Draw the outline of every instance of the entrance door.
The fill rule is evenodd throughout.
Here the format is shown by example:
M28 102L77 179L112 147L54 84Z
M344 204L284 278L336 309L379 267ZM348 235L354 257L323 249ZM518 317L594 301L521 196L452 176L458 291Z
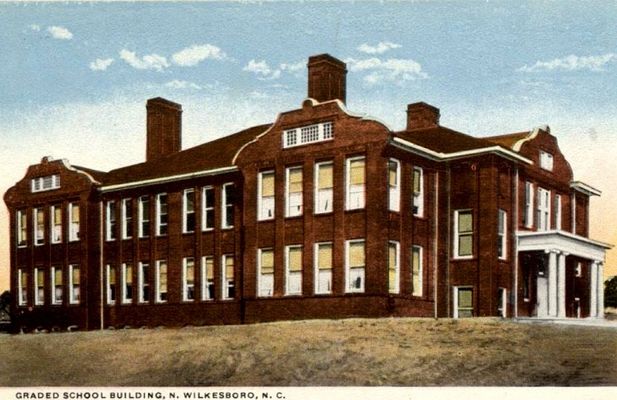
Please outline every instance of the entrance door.
M548 278L544 275L538 275L537 279L536 314L537 317L543 318L548 316Z

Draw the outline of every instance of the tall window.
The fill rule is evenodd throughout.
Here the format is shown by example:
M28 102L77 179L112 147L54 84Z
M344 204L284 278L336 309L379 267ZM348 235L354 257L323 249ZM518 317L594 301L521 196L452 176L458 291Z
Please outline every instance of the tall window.
M530 228L533 226L534 192L533 184L530 182L525 182L525 211L523 215L524 217L524 227Z
M415 216L422 217L424 214L424 178L423 169L419 167L414 167L413 172L413 196L412 200L413 214Z
M545 231L550 229L550 191L542 188L538 188L537 216L537 229L540 231Z
M53 292L51 296L52 304L54 305L58 305L62 304L63 298L63 272L61 266L51 266L51 289Z
M116 212L115 201L108 201L106 204L106 240L110 241L111 240L115 240L116 236Z
M133 214L132 199L127 198L122 200L122 239L128 239L132 237L133 227Z
M210 256L203 256L202 259L201 287L201 300L213 300L215 297L214 274L214 258Z
M34 216L35 226L34 224L35 232L35 245L40 245L44 244L45 238L45 225L44 210L41 208L34 208Z
M44 270L41 268L34 268L34 278L35 280L34 285L35 289L34 304L37 305L43 305L45 301L44 278Z
M222 211L221 209L222 217L222 229L231 228L234 226L234 214L235 192L233 183L225 183L222 188Z
M19 210L16 215L17 229L17 244L20 248L27 245L27 212Z
M132 264L122 263L122 303L132 303L133 295L133 271Z
M499 259L507 259L507 212L502 209L498 210L498 216L497 249Z
M400 261L400 247L399 242L395 241L390 241L388 248L388 285L390 293L399 293L400 287Z
M80 208L78 203L68 203L69 221L69 241L78 241L80 237Z
M322 162L316 164L315 179L316 179L315 188L316 188L315 195L315 213L325 213L332 212L333 208L333 162Z
M423 252L421 246L413 246L412 249L411 265L412 295L415 296L423 296Z
M302 293L302 246L286 246L286 295L296 295Z
M138 203L138 236L141 238L148 237L150 234L150 200L149 196L145 195L140 197Z
M235 297L235 292L234 269L234 255L223 255L222 258L223 274L222 272L223 284L223 300L232 299Z
M168 225L167 194L165 193L161 193L156 196L156 235L159 236L166 235L168 230Z
M365 204L365 157L355 157L346 159L346 208L347 210L364 208Z
M80 290L81 286L80 277L80 267L77 265L69 265L69 294L70 298L69 299L71 304L78 304L80 301Z
M347 281L346 290L348 292L364 292L365 270L365 241L361 239L359 240L352 240L346 241L346 283Z
M27 305L28 282L28 273L22 269L18 269L18 305L23 306Z
M303 210L303 171L302 167L286 168L286 216L291 217L301 215Z
M116 268L108 264L106 266L106 274L107 292L106 290L107 296L107 304L115 304L116 300Z
M195 216L195 194L194 189L185 189L183 196L183 233L189 233L194 232L196 223Z
M454 241L454 253L456 258L469 258L473 256L473 218L471 210L457 210L455 213L455 223L454 232L455 236Z
M274 171L266 171L259 174L258 185L258 212L259 220L266 220L274 218L275 206L275 175Z
M54 205L50 207L50 214L52 219L51 230L50 234L52 243L62 243L62 209L61 205Z
M258 254L258 295L261 297L268 297L273 295L274 285L274 253L272 249L259 249Z
M166 260L158 260L156 263L156 303L162 303L167 301L167 264Z
M182 291L183 295L183 301L193 301L195 297L194 295L195 287L195 280L194 257L185 257L183 260L183 269L182 273L183 279Z
M400 172L400 161L391 158L388 162L388 177L389 199L389 210L397 212L400 211L400 179L401 181Z
M141 303L145 303L149 302L150 298L150 277L149 273L150 269L149 263L139 262L138 279L138 288L139 286L138 295L138 301Z
M561 230L562 228L562 206L561 195L556 194L554 198L555 206L554 204L554 209L555 217L554 215L555 223L555 229L557 230Z
M326 243L317 243L315 246L315 294L328 294L332 292L332 269L333 259L332 242Z
M214 203L215 199L215 192L213 187L204 187L202 195L202 230L209 230L214 229L214 213L215 207Z

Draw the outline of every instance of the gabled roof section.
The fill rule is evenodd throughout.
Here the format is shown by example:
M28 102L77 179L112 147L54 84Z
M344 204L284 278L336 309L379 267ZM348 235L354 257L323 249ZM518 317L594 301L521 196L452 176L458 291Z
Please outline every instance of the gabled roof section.
M496 144L510 149L514 149L515 145L520 141L527 138L530 134L529 130L524 132L520 132L508 134L492 136L488 137L484 137L484 139Z
M395 132L394 131L393 135L418 145L440 153L451 153L478 149L496 145L481 138L478 138L441 126L436 127Z

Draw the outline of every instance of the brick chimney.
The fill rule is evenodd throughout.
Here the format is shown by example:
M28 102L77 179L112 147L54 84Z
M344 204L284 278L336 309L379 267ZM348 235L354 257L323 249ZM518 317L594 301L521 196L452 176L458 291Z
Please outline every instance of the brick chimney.
M430 128L439 126L440 110L432 105L422 102L409 104L407 108L407 130Z
M322 102L335 99L340 99L344 104L346 101L346 77L347 71L345 63L327 54L322 54L309 57L308 66L308 97L316 100Z
M147 111L147 138L146 161L153 161L181 150L181 121L182 107L181 105L159 97L148 100L146 105Z

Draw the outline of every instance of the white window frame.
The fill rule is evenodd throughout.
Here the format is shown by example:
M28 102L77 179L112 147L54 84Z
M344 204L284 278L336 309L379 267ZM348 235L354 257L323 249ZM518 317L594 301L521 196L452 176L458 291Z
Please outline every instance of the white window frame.
M235 267L236 260L233 254L226 254L222 256L221 270L222 272L221 276L222 284L222 300L232 300L236 297L229 297L229 289L233 287L235 289L236 286ZM234 258L234 273L233 281L232 285L226 276L226 262L229 257Z
M498 218L497 231L498 239L500 243L501 247L501 252L498 248L498 258L501 260L506 260L508 252L507 243L508 230L507 219L507 212L502 209L498 209Z
M34 305L36 306L45 305L45 288L44 269L35 266L34 271L34 276L33 274L34 282L33 288L34 290ZM42 279L39 279L39 272L41 272L43 276Z
M182 263L182 302L193 302L195 299L195 262L194 257L184 257ZM193 265L193 283L189 285L189 277L187 273L188 271L189 261L192 261ZM191 299L189 295L191 287L193 290L193 295Z
M554 198L555 204L555 229L557 230L561 230L562 228L562 196L559 194L555 194Z
M16 215L16 227L17 231L16 233L17 243L17 247L26 247L28 242L27 243L28 233L28 228L27 211L23 210L17 210ZM21 219L26 219L24 220Z
M56 278L56 271L60 271L61 276L63 277L63 271L61 266L52 266L50 270L50 290L51 294L50 299L52 305L61 305L63 300L64 294L64 283L63 278L60 285L57 285ZM60 299L57 298L57 286L61 287L60 288Z
M345 243L345 293L362 293L365 291L366 269L366 239L354 239L352 240L347 240ZM361 277L361 288L355 288L351 287L351 278L350 280L351 272L350 258L349 256L351 244L362 243L364 250L364 264L362 268Z
M150 236L150 197L147 195L143 195L138 198L138 238L145 238ZM144 203L146 203L148 207L144 207ZM144 229L144 225L146 225L147 229Z
M543 188L538 186L537 216L537 231L547 231L551 229L551 191Z
M146 262L138 262L138 303L148 303L150 299L149 298L149 292L147 297L143 295L146 287L150 293L150 281L149 276L145 275L150 275L148 270L148 274L144 274L144 269L150 269L150 263Z
M69 304L79 304L81 300L81 282L75 283L74 280L74 270L77 269L79 270L80 281L81 279L81 270L79 265L75 264L69 264ZM78 291L78 296L75 296L75 289L79 290Z
M314 182L315 188L314 203L314 214L322 214L329 213L333 212L333 199L334 185L328 188L320 189L319 174L321 168L327 166L331 167L332 171L332 179L334 182L334 165L333 161L326 161L322 162L315 163L315 171Z
M414 167L412 171L412 211L414 216L419 217L424 217L424 199L425 195L424 190L424 172L423 168L419 167ZM417 171L419 174L419 187L420 189L417 193L415 190L415 174Z
M394 294L400 293L400 242L391 240L388 243L388 287L389 293ZM394 246L395 256L393 269L390 263L390 247ZM390 271L392 268L394 271L394 279L393 286L390 285Z
M334 135L333 123L330 121L321 123L303 126L285 130L282 137L283 148L287 148L305 145L307 144L331 140L333 139ZM315 131L310 135L304 135L304 131L309 129Z
M458 291L461 290L471 290L472 298L471 296L472 302L472 306L471 308L472 316L473 318L475 309L474 300L474 288L470 286L454 286L453 289L453 318L457 319L462 317L459 316L458 297Z
M132 198L123 198L121 204L121 216L122 228L121 226L122 234L122 239L128 239L132 238L132 227L133 217L132 213L133 209L132 204ZM130 212L127 212L127 208L130 203Z
M507 293L507 289L499 286L498 290L498 294L500 290L501 292L501 298L497 300L501 302L501 309L499 306L499 302L498 304L498 308L497 310L499 314L498 316L502 317L503 318L507 318L507 311L508 305L507 298L508 300Z
M524 213L525 219L525 224L524 224L526 228L532 228L534 224L534 196L535 192L534 188L534 184L526 180L525 185L525 215Z
M292 217L301 216L303 213L303 203L304 175L302 166L295 166L286 168L286 177L285 200L285 207L286 217ZM292 194L290 191L291 182L290 181L291 172L299 170L302 178L302 189L299 193L294 193L295 197L299 197L299 201L296 199L292 199Z
M63 213L61 204L50 205L50 243L55 244L62 243L63 235ZM60 223L56 225L56 218L55 216L56 210L60 210ZM58 236L55 235L58 234Z
M195 230L197 221L196 221L195 198L195 190L192 188L188 188L183 191L182 202L182 233L193 233ZM191 212L188 208L188 198L189 194L193 194L193 209ZM194 220L193 225L194 225L193 229L189 229L188 224L188 220L191 214Z
M215 218L214 220L215 205L213 204L208 204L207 197L207 192L212 192L212 200L214 204L215 200L215 190L213 186L207 186L202 188L202 197L201 201L202 205L202 231L212 231L215 227ZM208 215L212 215L211 224L212 225L208 225Z
M421 297L423 296L423 273L424 268L423 261L423 247L418 245L413 245L411 249L411 284L412 288L411 292L412 296ZM418 263L419 261L418 270L418 288L414 283L414 267L413 262L414 258L413 256L416 251L418 252Z
M35 246L40 246L44 245L45 241L45 219L44 210L41 206L33 209L33 213L34 241ZM39 211L43 216L43 224L41 228L38 223L38 215Z
M163 236L167 235L168 231L168 218L169 210L168 197L167 193L160 193L156 195L155 230L155 236ZM165 197L165 213L162 212L162 205L161 198ZM164 223L163 221L163 216L167 217ZM162 228L166 228L163 230Z
M261 221L272 220L275 218L276 206L276 179L275 170L268 170L259 172L258 177L258 197L257 201L258 207L258 220ZM262 192L263 188L263 180L265 175L272 175L274 182L274 192L272 196L264 197Z
M345 178L345 209L348 210L361 209L365 208L366 200L366 180L367 176L366 171L366 156L356 156L354 157L350 157L346 159ZM364 164L364 183L361 185L351 185L350 174L351 176L351 163L355 161L359 161L362 160ZM352 202L352 196L358 196L358 200Z
M303 282L302 276L303 272L303 245L286 245L285 248L285 296L301 295ZM300 271L296 271L292 272L290 269L290 252L293 250L298 250L299 248L300 254ZM293 279L296 279L300 282L296 285L298 286L298 290L291 290L292 282Z
M116 225L117 227L116 219L115 200L110 200L106 202L106 213L105 211L106 219L106 241L112 241L116 239Z
M274 252L273 248L260 248L257 255L258 259L257 260L257 278L257 297L272 297L274 292ZM271 252L273 260L273 269L272 273L266 275L271 275L271 285L270 289L268 293L264 293L266 288L264 280L264 275L262 272L262 254L267 251Z
M31 181L31 191L32 193L58 189L60 188L60 175L56 174L53 175L49 175L41 177L33 178ZM49 184L46 183L49 182Z
M80 206L78 202L69 202L68 205L68 215L69 237L69 242L80 241L80 233L81 213ZM75 222L73 221L74 215L74 208L78 209L77 216L77 221Z
M106 288L106 304L111 305L115 304L117 300L117 288L118 286L117 277L118 275L116 270L115 272L115 267L109 264L106 264L106 272L105 276ZM114 273L113 289L114 287L113 295L113 299L112 296L112 280L111 282L112 269Z
M167 296L169 289L169 282L168 277L169 269L168 264L166 259L156 260L155 267L156 271L155 272L155 303L165 303L169 300L167 298L163 299L162 297L163 293ZM164 264L166 268L166 276L167 286L165 292L161 292L161 265Z
M209 285L215 286L215 282L214 273L215 269L213 256L202 256L201 269L201 301L211 301L215 299L216 294L214 289L212 296L210 296ZM212 261L210 262L210 268L212 268L212 274L213 278L211 283L209 282L207 277L208 275L208 260Z
M134 291L132 290L133 284L132 278L133 273L132 269L133 265L129 263L122 263L121 272L121 304L131 304L133 301L133 297ZM127 266L130 266L131 290L131 295L132 296L128 297L127 282L127 276L128 278L127 270Z
M540 150L540 154L539 158L540 162L540 167L545 170L549 171L553 171L554 163L554 158L552 154L542 150Z
M401 164L399 160L393 158L389 158L387 165L387 169L388 177L387 175L388 189L388 196L389 210L395 212L400 212L401 186ZM394 186L390 181L391 166L395 166L395 179Z
M333 274L333 262L334 264L333 255L333 242L319 242L314 244L314 290L315 294L332 294ZM320 275L321 271L319 268L319 261L320 263L319 254L319 250L321 246L330 246L331 250L332 256L330 260L330 269L324 269L324 271L329 271L323 273L329 275L326 280L328 283L328 290L320 289Z
M472 209L463 209L459 210L454 210L454 244L453 242L454 249L454 259L470 259L474 257L474 238L475 234L474 225L474 214ZM472 220L472 228L471 233L464 232L464 236L471 235L471 255L460 255L459 243L460 233L458 229L459 221L459 215L463 213L470 213Z
M17 284L18 288L18 306L26 306L28 299L27 300L28 294L28 275L24 268L18 268L17 278L18 280ZM24 279L25 281L25 287L24 284Z
M233 213L234 203L228 203L227 194L227 188L235 186L233 182L229 182L222 185L221 196L221 229L230 229L234 227L234 222L227 224L228 208L231 207Z

